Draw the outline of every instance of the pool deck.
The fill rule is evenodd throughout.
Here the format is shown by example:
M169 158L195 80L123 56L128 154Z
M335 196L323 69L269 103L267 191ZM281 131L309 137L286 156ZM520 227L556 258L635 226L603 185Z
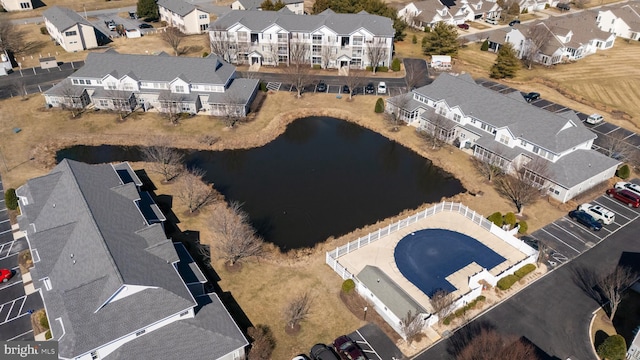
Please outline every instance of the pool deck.
M410 296L427 310L431 312L431 308L428 296L414 285L401 274L396 265L394 255L394 250L398 242L407 235L420 230L432 228L437 228L450 230L465 234L475 239L506 259L504 262L491 269L487 269L491 273L496 275L516 263L526 258L526 255L457 212L443 211L432 216L422 219L379 240L343 256L338 258L338 262L348 269L352 273L356 275L367 265L377 266L399 285ZM454 293L455 297L469 292L468 281L470 276L482 270L481 266L473 262L445 278L458 289Z

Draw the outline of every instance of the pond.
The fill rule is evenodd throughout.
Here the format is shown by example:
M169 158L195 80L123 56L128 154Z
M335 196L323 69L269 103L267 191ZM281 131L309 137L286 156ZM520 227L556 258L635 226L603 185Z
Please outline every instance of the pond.
M329 117L310 117L294 121L281 136L264 146L251 149L219 151L186 151L187 166L199 167L206 171L205 180L209 182L229 200L240 202L260 235L284 251L312 246L332 236L337 237L361 227L398 214L404 210L416 208L424 203L436 202L464 191L460 181L409 149L374 132L349 122ZM65 158L91 163L141 160L138 149L113 146L75 146L61 151L57 154L58 161Z

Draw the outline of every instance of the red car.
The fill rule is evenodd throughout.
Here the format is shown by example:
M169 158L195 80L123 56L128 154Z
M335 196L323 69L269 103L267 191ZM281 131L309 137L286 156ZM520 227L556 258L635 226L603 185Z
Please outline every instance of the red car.
M0 268L0 281L4 283L5 283L13 276L13 272L11 270L2 268L1 270Z
M462 24L457 24L457 27L462 29L467 30L469 29L469 25L465 23L460 23Z
M362 351L356 343L347 336L343 335L334 340L333 345L336 350L340 356L344 360L367 360Z
M636 208L640 207L640 196L633 192L629 190L625 189L618 189L614 188L607 190L607 194L611 197L616 199L626 204L630 207Z

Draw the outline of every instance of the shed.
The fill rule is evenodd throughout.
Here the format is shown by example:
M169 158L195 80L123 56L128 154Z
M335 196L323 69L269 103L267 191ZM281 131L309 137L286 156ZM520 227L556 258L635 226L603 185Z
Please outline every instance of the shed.
M431 57L431 61L430 66L435 69L440 70L447 70L451 69L452 63L451 56L445 55L432 55Z
M43 70L44 69L54 68L58 66L55 57L46 57L40 59L40 66Z

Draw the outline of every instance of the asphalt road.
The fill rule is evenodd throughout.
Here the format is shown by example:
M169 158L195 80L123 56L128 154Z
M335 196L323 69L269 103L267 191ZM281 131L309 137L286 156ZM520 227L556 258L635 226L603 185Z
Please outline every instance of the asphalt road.
M579 281L574 281L577 268L588 268L601 273L609 272L619 263L633 267L636 271L640 270L640 239L636 236L640 228L640 220L636 219L630 224L620 229L608 238L570 262L553 271L486 313L472 322L471 327L456 333L448 339L442 341L413 359L422 360L453 359L452 353L458 340L467 331L483 324L495 327L500 333L524 337L536 345L547 354L549 359L596 360L589 337L589 326L593 313L600 305L583 290Z
M78 68L85 64L82 61L70 63L61 63L58 67L50 69L32 68L14 71L6 76L0 76L0 99L5 99L14 96L19 96L19 92L18 88L22 88L22 91L26 90L28 94L39 93L47 90L60 81L72 74Z

